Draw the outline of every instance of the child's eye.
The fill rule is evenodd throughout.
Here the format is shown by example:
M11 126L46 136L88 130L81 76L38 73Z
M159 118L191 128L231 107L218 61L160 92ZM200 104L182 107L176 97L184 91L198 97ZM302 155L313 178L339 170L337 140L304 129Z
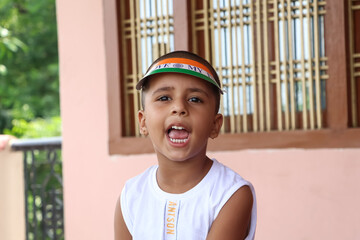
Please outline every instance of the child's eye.
M202 101L200 98L196 97L191 97L189 100L190 102L201 103Z
M170 97L166 96L162 96L157 99L159 101L169 101L170 99Z

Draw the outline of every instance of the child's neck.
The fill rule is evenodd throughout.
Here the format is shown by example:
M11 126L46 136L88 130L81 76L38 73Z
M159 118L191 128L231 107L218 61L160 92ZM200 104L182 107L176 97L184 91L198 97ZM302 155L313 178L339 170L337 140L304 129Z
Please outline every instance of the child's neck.
M211 168L213 161L206 156L201 159L193 159L185 161L179 162L169 161L159 161L159 167L157 173L157 182L160 188L164 191L170 193L179 194L188 191L194 187L204 178Z

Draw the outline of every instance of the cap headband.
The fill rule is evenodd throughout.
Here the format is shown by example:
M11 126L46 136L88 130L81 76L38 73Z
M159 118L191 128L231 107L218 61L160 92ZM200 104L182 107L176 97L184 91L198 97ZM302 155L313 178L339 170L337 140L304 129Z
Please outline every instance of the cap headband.
M197 61L191 59L185 58L174 57L172 58L166 58L161 60L157 62L150 68L142 79L138 83L136 87L139 91L142 86L145 79L149 76L159 73L169 72L182 73L194 76L205 80L214 85L219 89L220 93L222 93L221 88L215 79L215 78L209 69L204 65Z

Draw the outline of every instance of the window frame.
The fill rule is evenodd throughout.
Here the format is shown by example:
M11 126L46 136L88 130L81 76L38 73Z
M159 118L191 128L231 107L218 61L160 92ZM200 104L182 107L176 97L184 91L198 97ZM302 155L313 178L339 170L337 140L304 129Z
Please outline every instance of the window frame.
M326 86L326 100L327 104L326 115L326 124L327 128L318 130L299 130L241 133L232 134L223 132L216 140L209 140L208 151L219 151L253 149L296 148L360 148L360 128L350 128L350 124L349 91L348 87L350 75L348 69L349 61L348 40L347 29L343 26L348 26L347 1L326 0L325 31L328 72L329 77ZM118 0L106 1L104 18L105 24L105 43L106 53L108 117L109 122L108 129L108 149L110 154L141 154L154 152L152 144L149 138L141 137L124 137L121 128L123 115L121 98L122 100L121 82L122 71L121 44L119 34L121 30ZM174 5L174 28L175 50L191 50L191 32L190 0L175 0Z

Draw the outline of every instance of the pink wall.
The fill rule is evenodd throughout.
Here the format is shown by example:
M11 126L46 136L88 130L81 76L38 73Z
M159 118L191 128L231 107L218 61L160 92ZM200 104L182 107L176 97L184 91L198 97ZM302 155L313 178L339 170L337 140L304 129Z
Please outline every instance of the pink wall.
M113 239L113 212L117 198L126 179L139 173L156 162L155 155L108 156L108 123L106 78L110 77L106 67L105 54L104 17L114 19L114 0L58 0L57 5L60 61L61 99L61 111L63 122L64 194L65 204L65 231L67 240L91 239ZM288 150L256 150L210 153L209 157L215 157L241 174L255 185L258 201L258 222L257 239L360 239L360 206L360 149L330 149L308 150L286 149Z

